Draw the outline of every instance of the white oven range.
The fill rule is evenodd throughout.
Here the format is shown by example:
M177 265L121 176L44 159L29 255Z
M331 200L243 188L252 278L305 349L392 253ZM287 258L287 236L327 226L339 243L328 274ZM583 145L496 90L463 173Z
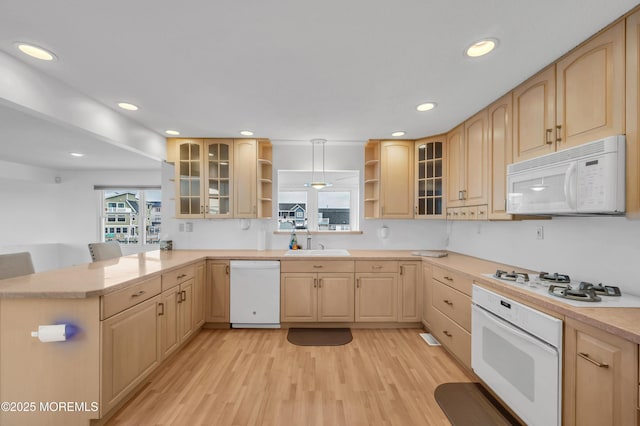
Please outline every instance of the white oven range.
M472 290L472 367L475 373L528 425L552 426L561 424L561 401L562 321L474 284Z

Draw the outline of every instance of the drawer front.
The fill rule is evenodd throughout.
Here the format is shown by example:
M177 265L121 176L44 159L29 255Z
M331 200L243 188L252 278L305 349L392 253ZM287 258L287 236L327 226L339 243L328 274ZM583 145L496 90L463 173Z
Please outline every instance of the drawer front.
M466 295L452 288L437 281L433 281L433 305L439 310L467 331L471 332L471 299Z
M397 273L399 269L398 261L355 261L356 272L361 273Z
M471 334L458 325L452 320L436 309L434 309L433 318L432 332L439 341L456 357L467 367L471 369Z
M433 268L433 278L471 297L472 280L465 277L457 273L435 266Z
M162 291L166 290L190 279L195 277L195 265L190 265L185 267L179 268L162 274Z
M141 282L121 290L102 296L101 301L101 319L106 319L139 303L153 297L161 292L161 279L159 276Z
M488 218L488 213L487 215L488 210L488 206L486 205L481 205L477 207L477 219L480 220L487 220Z
M294 272L330 272L343 273L354 272L354 261L350 260L341 261L335 260L304 260L296 261L284 260L280 262L281 273Z

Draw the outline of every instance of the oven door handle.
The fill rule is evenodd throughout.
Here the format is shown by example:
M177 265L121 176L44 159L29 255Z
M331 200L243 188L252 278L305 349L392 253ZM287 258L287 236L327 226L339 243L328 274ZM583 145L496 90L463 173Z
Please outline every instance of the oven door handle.
M551 354L556 355L558 354L558 350L548 343L526 332L507 322L501 318L487 311L483 308L475 304L472 306L473 312L484 316L486 320L494 324L508 333L516 336Z

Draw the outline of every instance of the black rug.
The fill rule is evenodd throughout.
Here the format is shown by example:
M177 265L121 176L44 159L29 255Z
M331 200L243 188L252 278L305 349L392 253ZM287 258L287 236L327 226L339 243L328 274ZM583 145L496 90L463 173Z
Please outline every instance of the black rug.
M300 346L337 346L346 344L352 341L352 335L349 328L290 328L288 331L287 340L291 343Z
M446 383L438 386L434 393L435 398L453 426L521 426L522 424L516 419L479 383Z

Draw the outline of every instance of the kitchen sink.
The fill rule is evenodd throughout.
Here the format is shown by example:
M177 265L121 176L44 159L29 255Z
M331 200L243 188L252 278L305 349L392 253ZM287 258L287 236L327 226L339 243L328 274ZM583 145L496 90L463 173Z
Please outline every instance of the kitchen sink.
M288 256L297 256L301 257L310 256L322 256L326 257L339 256L350 256L350 253L345 249L325 249L323 250L288 250L285 255Z

